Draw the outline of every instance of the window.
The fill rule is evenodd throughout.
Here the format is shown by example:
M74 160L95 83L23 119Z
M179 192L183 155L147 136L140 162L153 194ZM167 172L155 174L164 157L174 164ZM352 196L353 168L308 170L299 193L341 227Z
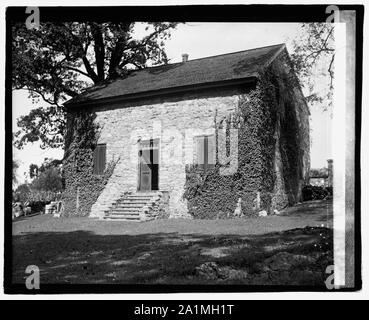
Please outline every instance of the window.
M204 169L206 171L207 169L211 169L214 167L215 163L215 154L216 150L215 145L215 137L214 135L204 136L206 135L202 136L195 137L195 159L194 163L198 165Z
M105 169L106 159L106 144L98 144L95 149L94 151L93 166L93 174L99 175L104 173Z

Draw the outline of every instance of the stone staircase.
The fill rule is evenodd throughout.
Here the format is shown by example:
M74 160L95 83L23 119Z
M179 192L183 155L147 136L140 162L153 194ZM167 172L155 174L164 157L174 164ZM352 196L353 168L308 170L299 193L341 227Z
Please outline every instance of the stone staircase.
M124 195L119 199L115 202L112 205L108 210L105 210L104 220L113 220L134 221L138 222L151 220L155 218L150 212L155 204L159 202L162 196L161 192L157 191L153 191L149 192L138 192Z

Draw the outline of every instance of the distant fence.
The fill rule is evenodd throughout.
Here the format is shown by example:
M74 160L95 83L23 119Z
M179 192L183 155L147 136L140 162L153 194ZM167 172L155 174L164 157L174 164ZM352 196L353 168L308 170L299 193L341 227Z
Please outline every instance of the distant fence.
M48 203L52 201L57 201L61 199L61 193L59 192L45 191L40 191L32 190L25 193L21 193L15 196L15 201L28 202L37 202Z
M31 213L44 211L45 207L45 205L49 204L53 201L58 201L61 199L61 195L63 195L59 192L45 191L38 191L32 190L25 193L18 194L12 201L16 202L20 201L21 205L21 208L25 209L27 207L31 207Z

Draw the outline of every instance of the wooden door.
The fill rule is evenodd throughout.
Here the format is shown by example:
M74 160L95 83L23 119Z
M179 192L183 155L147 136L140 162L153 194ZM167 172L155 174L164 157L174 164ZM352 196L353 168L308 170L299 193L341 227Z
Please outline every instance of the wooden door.
M141 150L140 163L140 190L143 191L147 191L151 190L152 174L150 156L150 149L143 149L145 150Z

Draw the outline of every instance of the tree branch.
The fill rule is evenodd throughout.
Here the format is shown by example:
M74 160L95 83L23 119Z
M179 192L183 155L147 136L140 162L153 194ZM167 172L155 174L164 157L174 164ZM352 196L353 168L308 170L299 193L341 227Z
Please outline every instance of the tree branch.
M91 27L92 34L94 41L94 45L95 59L97 70L97 82L103 81L105 77L104 70L104 63L105 57L104 42L101 27L97 24L92 22Z
M47 98L46 98L45 94L41 91L33 88L34 89L26 89L22 88L25 90L31 91L37 94L47 103L51 105L53 105L59 107L61 106L56 102Z
M85 54L82 58L84 65L89 76L93 81L95 83L99 82L98 81L98 77L97 75L91 66Z
M63 66L64 68L69 70L77 72L85 76L90 78L90 75L88 73L84 72L81 70L80 70L77 68L72 67L68 66Z
M328 70L330 77L330 85L331 89L333 86L333 76L334 78L333 69L332 71L333 64L335 57L335 55L333 54L330 62Z

